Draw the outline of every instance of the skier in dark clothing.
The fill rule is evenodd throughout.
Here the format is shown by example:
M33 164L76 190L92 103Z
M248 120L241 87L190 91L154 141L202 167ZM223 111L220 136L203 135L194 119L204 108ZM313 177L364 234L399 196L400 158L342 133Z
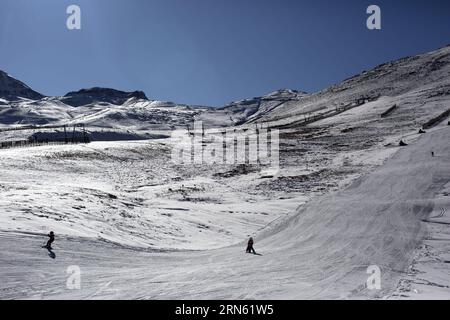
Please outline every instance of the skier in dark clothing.
M246 251L246 253L251 253L256 254L256 253L253 247L254 242L252 237L251 236L248 242L248 245Z
M52 249L51 246L51 245L54 241L55 238L54 233L52 230L47 236L49 237L49 241L48 239L46 246L44 246L48 249Z

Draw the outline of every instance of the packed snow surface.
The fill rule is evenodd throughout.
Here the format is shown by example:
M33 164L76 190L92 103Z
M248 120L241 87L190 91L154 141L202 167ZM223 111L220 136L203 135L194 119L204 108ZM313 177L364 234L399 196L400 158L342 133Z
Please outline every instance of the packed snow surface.
M1 265L2 281L0 288L3 298L116 298L139 299L166 298L246 298L342 298L383 297L395 289L397 281L411 261L411 255L424 232L421 220L427 218L435 209L435 197L450 180L450 128L443 128L423 137L411 146L398 152L381 167L355 181L345 189L313 200L290 215L276 221L258 234L256 248L263 256L245 255L243 244L213 250L165 252L123 247L89 238L60 236L55 246L56 260L49 259L44 249L39 248L42 236L12 231L1 233ZM82 290L67 290L66 285L66 268L71 265L81 266L82 274ZM382 290L373 292L366 289L367 269L371 265L378 265L382 271ZM429 150L439 150L439 156L431 158Z

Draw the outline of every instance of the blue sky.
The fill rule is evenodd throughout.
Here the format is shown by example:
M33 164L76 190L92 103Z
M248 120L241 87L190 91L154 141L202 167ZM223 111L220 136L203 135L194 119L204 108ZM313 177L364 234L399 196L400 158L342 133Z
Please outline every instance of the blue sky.
M289 88L311 92L319 90L355 74L390 60L439 48L450 43L450 0L390 0L386 1L336 0L131 0L0 0L0 68L46 95L63 95L69 91L96 86L110 87L123 90L144 90L149 98L187 103L219 106L231 101L261 95L282 88ZM369 31L366 27L366 8L371 4L378 4L382 10L382 31ZM71 4L80 5L82 12L82 30L71 31L66 28L66 7Z

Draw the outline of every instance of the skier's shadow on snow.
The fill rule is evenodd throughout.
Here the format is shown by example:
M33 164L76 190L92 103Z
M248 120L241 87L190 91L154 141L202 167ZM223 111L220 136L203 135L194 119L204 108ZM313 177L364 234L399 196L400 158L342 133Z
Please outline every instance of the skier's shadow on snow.
M48 254L50 258L54 259L56 258L56 254L54 252L51 248L45 248L48 250Z

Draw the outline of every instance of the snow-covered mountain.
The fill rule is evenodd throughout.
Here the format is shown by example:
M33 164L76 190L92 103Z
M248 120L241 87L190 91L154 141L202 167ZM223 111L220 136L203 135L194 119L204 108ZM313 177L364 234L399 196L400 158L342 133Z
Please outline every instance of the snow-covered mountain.
M259 118L259 122L282 120L287 120L287 123L294 122L308 114L323 113L337 108L354 104L358 105L365 101L386 97L392 98L410 94L418 94L432 96L446 95L450 94L450 45L438 50L423 54L400 59L380 65L373 69L359 74L319 92L302 96L298 101L288 101L280 105L274 110Z
M228 115L233 122L233 124L241 124L258 121L259 119L263 119L264 117L276 112L277 108L287 103L299 103L308 93L287 89L282 89L270 93L264 96L233 102L218 110Z
M0 70L0 99L14 100L20 97L25 98L37 100L43 98L43 95L33 90L26 85L22 82L13 78L5 72Z
M83 123L94 126L134 130L162 129L164 130L182 127L196 119L204 122L206 126L228 126L262 122L271 123L275 126L296 125L304 121L305 116L333 114L336 109L362 105L366 102L386 97L391 98L406 94L437 95L449 95L450 71L450 47L445 47L435 51L383 64L369 71L365 71L347 80L316 93L307 93L286 89L275 91L264 96L233 102L221 108L202 107L151 100L141 91L127 92L106 88L92 88L71 92L62 97L45 97L19 81L0 71L0 125L7 125L70 123Z
M127 92L106 88L91 88L69 93L61 97L52 97L36 96L25 90L16 90L16 95L6 94L0 96L0 127L6 128L27 125L41 125L84 124L88 126L118 130L148 130L152 129L163 130L169 130L178 127L185 127L187 123L193 122L195 116L209 108L205 107L191 106L169 102L149 100L143 91Z

